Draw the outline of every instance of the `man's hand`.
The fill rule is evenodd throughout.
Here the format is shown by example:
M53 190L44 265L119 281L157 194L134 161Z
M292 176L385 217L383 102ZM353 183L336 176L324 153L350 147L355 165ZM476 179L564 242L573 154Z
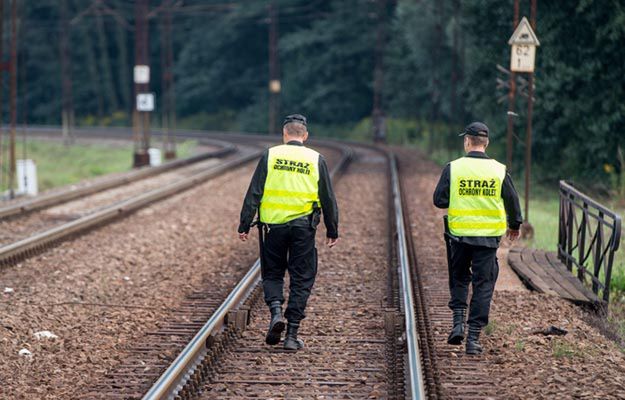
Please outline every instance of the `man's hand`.
M326 238L326 245L330 248L334 247L337 243L339 239L337 238Z
M244 242L247 241L249 234L250 233L239 233L239 239Z
M506 236L510 241L514 241L519 238L520 232L520 231L507 228Z

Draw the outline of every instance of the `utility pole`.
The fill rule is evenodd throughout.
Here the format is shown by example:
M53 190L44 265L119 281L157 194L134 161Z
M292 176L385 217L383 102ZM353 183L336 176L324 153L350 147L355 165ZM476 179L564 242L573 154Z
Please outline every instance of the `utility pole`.
M10 51L11 55L10 66L10 145L9 188L9 195L12 200L15 195L14 191L16 171L16 151L15 147L16 143L17 104L16 100L17 98L17 0L12 0L11 5L11 38Z
M510 73L509 85L508 102L507 124L506 157L506 163L508 171L511 171L512 167L513 145L513 119L515 115L514 111L515 109L516 85L516 73L512 71ZM514 0L513 28L513 32L516 29L519 23L519 0Z
M141 167L149 164L149 155L148 151L150 146L149 127L149 112L137 110L138 100L139 94L146 93L149 89L149 69L147 79L138 79L135 75L134 95L135 93L135 105L133 108L133 123L134 149L134 167ZM138 66L148 66L148 0L137 0L135 6L135 72Z
M175 129L175 111L173 87L173 57L172 34L172 0L165 0L164 9L164 13L161 19L161 58L162 80L162 122L164 133L163 146L165 159L172 159L176 158L175 141L170 136L170 131Z
M431 120L433 124L439 121L440 115L440 91L439 66L440 52L442 47L443 37L442 19L443 17L443 0L437 0L435 7L435 42L432 57L431 74L432 72L432 88L431 99L432 103L431 116ZM430 131L430 138L428 146L428 150L430 155L434 149L434 130L431 126Z
M7 64L3 61L4 59L3 47L4 37L4 1L0 0L0 60L2 67L0 70L0 81L1 83L4 73L7 68ZM0 189L4 181L4 174L2 170L3 161L4 149L2 141L4 133L2 127L3 124L0 124ZM0 84L0 120L2 120L3 112L3 89Z
M384 53L386 41L386 0L377 0L377 25L376 38L373 95L373 108L372 112L373 132L373 139L375 143L386 143L386 131L385 114L382 107L382 96L384 80Z
M269 19L269 93L269 112L268 135L279 133L277 127L277 122L280 106L280 97L281 88L278 53L278 14L277 7L273 2L268 5Z
M452 60L451 83L451 115L452 121L460 121L458 113L457 85L458 83L458 65L459 37L459 28L460 0L453 0L453 21L454 19L452 38Z
M534 72L530 72L529 77L528 100L526 132L525 175L525 215L524 213L525 220L525 224L528 225L528 231L533 235L533 229L529 223L529 208L530 186L531 161L532 153L532 121L533 107L534 85ZM536 22L537 0L531 0L530 17L530 24L533 30L536 31Z
M73 115L73 99L70 60L69 47L69 22L68 15L67 0L60 0L60 52L62 91L62 128L64 144L69 145L73 140L73 124L74 120Z

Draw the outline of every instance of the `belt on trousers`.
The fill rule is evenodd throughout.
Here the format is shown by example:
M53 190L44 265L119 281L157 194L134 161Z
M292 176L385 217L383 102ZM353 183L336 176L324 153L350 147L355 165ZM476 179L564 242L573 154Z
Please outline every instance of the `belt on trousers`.
M266 226L270 229L285 227L291 226L294 225L310 225L310 221L311 215L306 215L281 224L270 224L258 222L258 224L261 224Z

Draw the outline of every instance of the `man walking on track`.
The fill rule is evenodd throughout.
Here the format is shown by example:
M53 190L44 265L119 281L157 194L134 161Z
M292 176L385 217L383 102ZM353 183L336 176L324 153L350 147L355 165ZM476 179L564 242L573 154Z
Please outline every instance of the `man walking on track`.
M443 170L433 196L434 205L439 208L448 208L445 236L447 247L450 296L449 306L453 313L453 327L448 339L449 344L461 344L465 336L465 316L469 287L472 282L472 295L468 320L468 333L466 347L466 354L482 354L482 348L479 341L480 330L488 324L490 305L499 270L496 254L500 239L505 234L511 241L518 238L522 217L518 197L511 178L507 173L504 165L488 157L485 152L489 142L489 129L483 122L473 122L460 134L464 139L465 156L449 163Z
M306 117L298 114L286 116L283 125L283 145L272 147L265 152L258 163L243 204L238 232L241 240L246 242L254 216L258 210L259 220L253 224L258 224L260 233L261 263L264 296L271 313L271 319L265 342L270 345L279 344L285 325L282 314L284 276L287 269L290 277L290 291L285 316L288 321L284 349L297 350L303 348L303 341L297 338L300 322L305 316L305 309L317 272L317 251L315 245L315 234L322 210L327 233L326 245L333 247L338 241L338 210L325 159L317 152L302 145L308 138Z

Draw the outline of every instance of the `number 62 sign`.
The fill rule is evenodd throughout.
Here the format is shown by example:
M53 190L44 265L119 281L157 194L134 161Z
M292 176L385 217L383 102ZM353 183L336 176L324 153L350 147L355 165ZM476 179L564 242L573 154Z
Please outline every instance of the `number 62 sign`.
M507 44L512 45L511 50L510 70L514 72L534 72L536 48L540 44L526 17L523 18L515 30Z

